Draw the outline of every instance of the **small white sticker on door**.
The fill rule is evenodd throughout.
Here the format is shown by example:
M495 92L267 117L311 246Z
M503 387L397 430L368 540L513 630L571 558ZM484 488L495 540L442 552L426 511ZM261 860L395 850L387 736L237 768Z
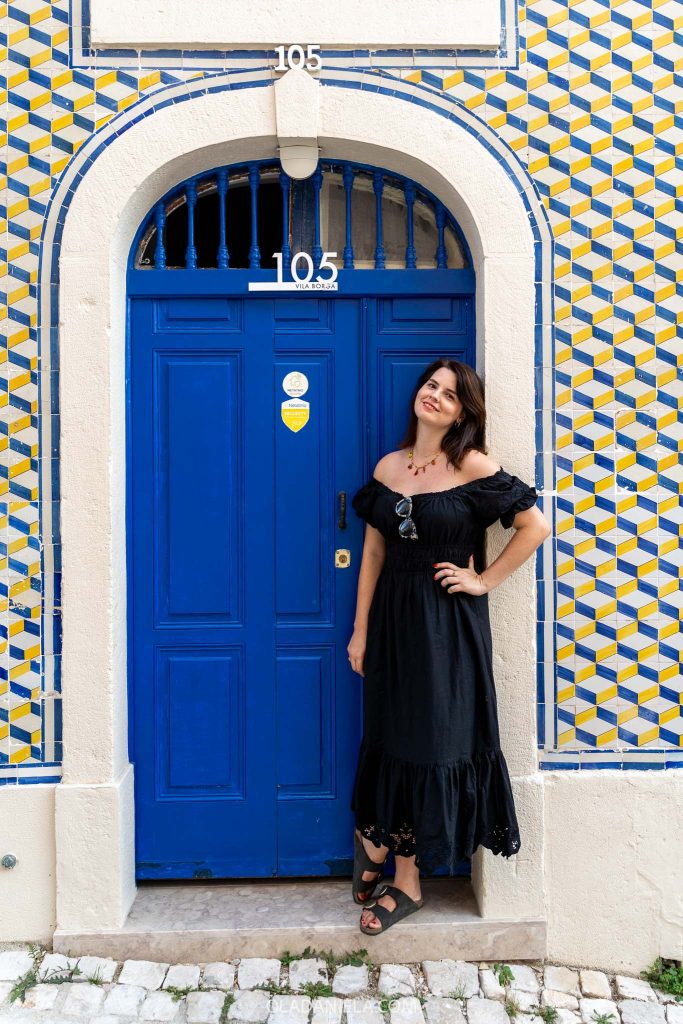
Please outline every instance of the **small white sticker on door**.
M282 402L281 409L281 414L283 422L291 431L296 432L302 429L307 423L309 419L309 403L299 399L290 399Z
M299 371L292 371L287 373L282 382L283 389L287 395L294 398L298 398L305 394L309 386L309 381L305 374Z

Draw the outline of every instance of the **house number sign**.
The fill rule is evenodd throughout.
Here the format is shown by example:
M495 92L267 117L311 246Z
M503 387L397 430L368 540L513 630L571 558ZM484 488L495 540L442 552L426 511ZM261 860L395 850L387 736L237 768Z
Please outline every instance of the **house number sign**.
M284 281L283 260L283 253L279 252L273 254L277 269L277 282L249 282L248 291L338 291L338 270L331 260L337 256L337 252L324 252L316 270L314 261L310 254L302 251L293 255L288 269L292 279Z
M275 48L279 60L274 69L279 72L283 72L293 69L304 69L310 71L316 71L321 69L322 63L319 44L310 44L305 47L299 44L294 44L288 47L280 45Z

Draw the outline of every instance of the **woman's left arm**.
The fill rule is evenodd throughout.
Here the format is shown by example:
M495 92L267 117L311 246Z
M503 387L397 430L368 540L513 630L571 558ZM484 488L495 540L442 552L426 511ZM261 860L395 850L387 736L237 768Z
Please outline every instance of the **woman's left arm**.
M436 563L438 570L434 576L449 593L462 592L477 596L487 593L505 580L520 566L529 559L534 552L551 533L550 524L536 505L517 514L513 522L515 533L498 557L480 574L476 573L472 555L467 568L454 567L451 563Z

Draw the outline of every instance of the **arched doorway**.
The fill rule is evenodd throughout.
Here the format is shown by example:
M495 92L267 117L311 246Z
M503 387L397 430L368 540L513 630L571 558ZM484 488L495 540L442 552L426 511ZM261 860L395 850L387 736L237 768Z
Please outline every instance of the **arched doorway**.
M474 276L465 242L448 211L418 184L376 168L324 160L310 180L292 181L273 160L205 172L175 188L150 211L132 246L128 285L129 305L128 542L131 759L135 764L137 877L142 878L310 876L350 874L352 847L351 787L362 726L362 680L349 668L346 648L352 629L363 526L350 509L350 498L383 452L395 448L405 426L409 391L420 369L440 354L474 361ZM335 293L278 291L275 253L283 253L284 279L294 253L304 251L323 280L337 274ZM293 273L305 277L306 261L302 256Z
M64 777L55 792L58 940L67 951L72 936L97 927L120 928L135 898L134 775L128 752L128 616L126 435L128 305L125 299L126 270L133 240L146 214L167 189L208 167L272 156L278 147L271 76L265 71L240 89L229 74L153 93L81 146L56 186L43 237L41 308L48 308L58 279L60 408L62 580ZM467 236L477 280L477 366L484 374L489 415L488 444L505 466L530 478L534 470L534 443L535 405L534 364L553 365L552 300L552 240L545 210L520 163L487 126L463 105L429 100L424 89L406 82L386 96L371 76L353 70L321 87L321 148L346 159L383 166L424 183L456 215ZM533 566L518 569L514 587L500 587L492 602L492 623L503 641L497 680L508 698L502 724L513 782L535 845L516 866L479 853L472 861L472 882L482 917L542 917L544 790L529 732L529 704L535 690L529 667L536 655L537 607ZM47 319L41 325L43 359L49 354L53 328ZM83 608L88 609L88 629L83 630ZM511 881L517 895L510 903Z

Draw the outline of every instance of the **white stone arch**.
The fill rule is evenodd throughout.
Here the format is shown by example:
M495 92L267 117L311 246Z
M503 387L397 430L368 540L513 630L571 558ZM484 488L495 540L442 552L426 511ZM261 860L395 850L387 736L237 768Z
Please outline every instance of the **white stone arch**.
M42 303L55 275L50 262L59 248L59 385L60 389L64 775L56 793L57 925L56 941L93 929L117 928L123 923L135 895L133 779L127 753L126 645L125 398L125 279L129 250L137 228L154 203L173 185L209 167L277 155L273 82L253 74L193 83L150 96L89 141L61 179L48 214L41 271ZM470 244L477 280L477 361L486 378L490 450L506 469L533 480L535 455L534 372L539 308L549 339L550 237L533 187L514 157L485 125L443 97L396 80L387 80L386 94L378 90L378 77L350 72L330 78L321 90L318 132L322 155L379 165L422 182L452 211ZM536 763L535 590L533 565L526 565L491 598L501 730L520 818L523 850L509 862L480 850L473 863L473 883L483 917L543 918L543 791Z

